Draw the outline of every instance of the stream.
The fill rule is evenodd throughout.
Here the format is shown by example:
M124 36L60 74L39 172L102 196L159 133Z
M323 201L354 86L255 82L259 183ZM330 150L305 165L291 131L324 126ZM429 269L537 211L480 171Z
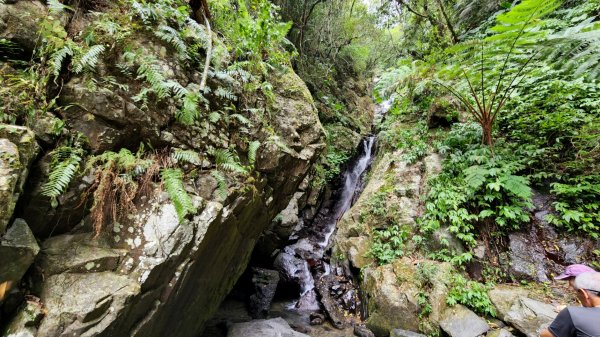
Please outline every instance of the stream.
M270 318L282 317L296 330L314 337L329 337L354 336L352 324L361 324L364 313L357 283L351 270L346 266L331 262L331 253L330 240L336 230L337 223L357 200L365 185L364 178L374 158L376 151L376 137L372 135L364 138L359 145L357 153L340 177L337 189L333 194L330 202L322 206L311 221L300 220L300 227L288 238L288 243L275 258L273 266L279 273L281 279L277 286L277 291L266 316ZM208 325L202 337L224 337L228 328L232 323L247 322L253 319L249 313L247 302L250 286L249 277L244 280L240 280L230 295L222 304L219 310ZM389 102L384 102L376 110L374 120L380 122L390 107Z

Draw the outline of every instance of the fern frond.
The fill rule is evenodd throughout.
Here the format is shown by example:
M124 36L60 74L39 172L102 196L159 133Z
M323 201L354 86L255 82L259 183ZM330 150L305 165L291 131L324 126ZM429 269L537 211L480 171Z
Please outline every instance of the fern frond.
M209 122L214 123L212 124L219 122L217 121L221 120L221 113L217 111L212 111L208 116L208 118Z
M176 117L179 122L186 125L190 125L194 123L198 119L200 115L199 107L199 103L203 97L201 94L189 91L183 98L182 108L178 110Z
M50 59L50 69L52 74L56 77L60 76L60 72L67 57L73 56L74 52L70 44L66 44L65 46L53 53Z
M185 43L181 38L178 31L169 26L165 25L161 25L153 32L156 37L172 46L177 52L180 59L184 60L188 58L187 47Z
M93 71L99 62L101 54L106 50L106 47L102 45L95 45L90 47L88 51L75 61L73 71L77 74L81 73L85 70L89 71Z
M245 174L249 174L246 168L242 166L239 162L239 158L228 150L222 149L217 149L210 152L211 155L214 156L217 167L225 171L236 173Z
M175 208L180 222L183 222L188 214L196 214L196 209L191 198L185 189L183 181L183 172L179 169L163 169L161 172L161 179L170 198Z
M261 144L259 141L254 141L249 144L248 153L248 159L249 165L254 166L256 159L257 152Z
M231 118L238 120L242 125L247 126L252 126L252 122L247 118L244 116L240 114L231 114L230 117Z
M84 153L83 149L64 146L55 150L52 155L52 159L49 177L47 182L42 186L42 195L52 198L54 200L65 191L79 169Z
M228 193L228 186L227 182L225 178L219 171L214 170L211 172L211 176L216 180L219 193L219 194L222 198L226 198Z
M200 158L197 152L190 150L186 150L176 149L171 153L171 158L178 162L184 162L189 163L195 165L199 165L201 162Z
M215 95L217 95L217 96L231 101L235 101L237 100L237 96L230 90L226 89L222 87L218 87L216 91L215 90Z
M49 12L52 14L56 15L60 14L65 10L73 10L72 7L63 4L58 0L47 0L47 4Z

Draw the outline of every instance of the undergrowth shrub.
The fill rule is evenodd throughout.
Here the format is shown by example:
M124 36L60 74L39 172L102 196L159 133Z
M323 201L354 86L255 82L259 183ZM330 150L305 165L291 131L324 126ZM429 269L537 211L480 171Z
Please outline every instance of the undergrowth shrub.
M492 288L492 284L483 284L475 281L469 280L460 274L454 274L449 285L450 289L446 299L446 303L451 306L458 304L464 305L470 308L480 315L491 317L496 317L496 310L487 293Z
M429 234L445 226L458 238L469 246L475 246L477 236L486 233L504 233L520 228L521 224L529 221L528 208L532 207L531 200L532 192L527 178L520 173L526 166L516 153L519 149L498 147L496 156L492 156L489 149L478 142L472 143L472 137L478 135L480 131L475 132L474 126L456 126L443 144L442 152L446 153L442 172L429 182L430 188L425 203L426 213L419 219L420 231ZM463 135L460 131L465 129L467 133Z

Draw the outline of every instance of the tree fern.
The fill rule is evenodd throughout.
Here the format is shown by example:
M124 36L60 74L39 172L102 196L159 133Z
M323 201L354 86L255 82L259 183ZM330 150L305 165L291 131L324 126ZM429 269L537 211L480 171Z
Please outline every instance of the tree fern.
M161 170L161 179L170 198L175 208L180 222L183 222L188 214L196 214L196 209L191 198L186 191L183 182L183 172L179 169L170 168Z

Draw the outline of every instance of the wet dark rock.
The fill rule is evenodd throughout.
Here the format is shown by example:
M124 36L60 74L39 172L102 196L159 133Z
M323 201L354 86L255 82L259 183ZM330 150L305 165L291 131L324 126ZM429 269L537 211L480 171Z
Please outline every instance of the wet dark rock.
M362 337L375 337L374 333L367 328L363 326L359 325L355 325L353 331L355 336Z
M254 288L254 294L251 295L249 299L249 313L254 318L266 318L268 314L271 304L276 292L277 286L279 282L279 275L278 271L259 268L253 268L252 273L253 271L252 281Z
M36 335L38 326L45 314L43 306L38 299L30 298L23 305L22 309L6 329L4 336L9 336L32 337Z
M325 315L322 314L317 312L313 312L315 313L311 313L309 317L311 326L312 325L320 325L324 323L325 321Z
M5 234L0 241L0 284L7 282L18 283L35 259L39 251L39 247L33 234L24 220L20 219L16 219L12 225Z
M549 281L548 275L549 273L545 251L531 235L531 233L513 233L509 235L509 243L510 274L517 279L522 279L533 280L541 282L545 282Z
M317 282L316 289L320 296L321 302L324 308L332 323L336 328L340 329L344 327L345 318L344 316L344 312L339 304L337 299L335 295L332 295L332 287L339 285L336 276L330 274L322 277Z
M285 282L294 283L299 283L299 278L302 277L303 273L305 269L305 261L286 252L281 252L276 258L274 262L274 268L279 272L281 277Z
M399 329L395 329L391 331L390 336L391 337L426 337L426 336L415 332Z

